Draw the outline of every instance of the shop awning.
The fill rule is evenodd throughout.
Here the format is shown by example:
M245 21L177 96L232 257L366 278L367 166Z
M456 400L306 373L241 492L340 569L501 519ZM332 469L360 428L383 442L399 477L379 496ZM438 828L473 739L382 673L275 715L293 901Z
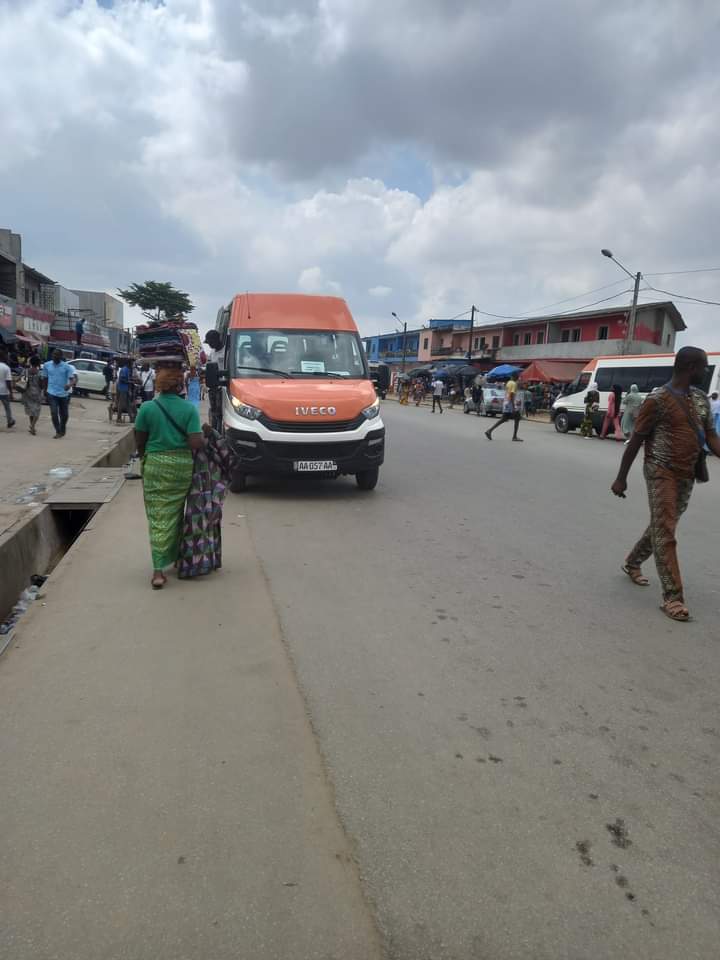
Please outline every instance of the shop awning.
M30 346L37 347L42 346L45 341L35 334L21 331L17 331L16 336L17 340Z
M585 366L585 362L575 362L552 360L535 360L521 373L519 380L529 382L537 381L545 383L566 383L575 380Z

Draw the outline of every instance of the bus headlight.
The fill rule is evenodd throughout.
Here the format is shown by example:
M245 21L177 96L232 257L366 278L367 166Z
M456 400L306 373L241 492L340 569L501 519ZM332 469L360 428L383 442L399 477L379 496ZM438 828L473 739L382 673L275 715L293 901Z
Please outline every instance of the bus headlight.
M244 403L233 396L231 396L231 403L233 408L242 418L250 420L257 420L262 415L262 411L258 408L248 404Z
M379 398L374 401L374 403L367 407L362 410L362 414L366 419L371 420L375 418L379 415L380 409L380 403Z

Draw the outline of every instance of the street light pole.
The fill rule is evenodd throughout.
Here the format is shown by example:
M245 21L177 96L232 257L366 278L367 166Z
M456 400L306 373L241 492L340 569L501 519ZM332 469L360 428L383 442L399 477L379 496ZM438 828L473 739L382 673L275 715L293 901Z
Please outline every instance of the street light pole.
M407 322L403 322L403 336L402 359L402 373L405 374L406 364L406 342L407 326ZM400 323L398 316L396 312L392 311L392 316Z
M634 335L640 282L642 275L640 271L634 274L629 271L624 265L617 260L609 249L603 248L601 251L602 255L612 260L634 281L633 297L630 309L623 348L623 353L629 353Z
M471 311L471 315L469 336L468 349L466 358L469 363L472 357L472 342L474 327L474 315L476 311L476 307L472 304Z

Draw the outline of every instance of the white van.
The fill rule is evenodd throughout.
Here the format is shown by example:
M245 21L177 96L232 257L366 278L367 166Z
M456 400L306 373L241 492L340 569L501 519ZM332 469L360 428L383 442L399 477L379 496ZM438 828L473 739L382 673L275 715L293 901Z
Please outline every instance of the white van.
M597 381L600 398L600 409L593 417L593 425L596 432L600 433L612 386L617 384L625 396L632 384L637 384L639 391L644 397L654 390L670 381L676 354L658 354L653 355L638 355L598 357L589 362L577 379L566 392L554 401L551 411L551 418L558 432L563 433L577 429L584 417L585 406L584 402L590 382ZM720 352L707 353L709 369L703 388L708 394L720 390Z

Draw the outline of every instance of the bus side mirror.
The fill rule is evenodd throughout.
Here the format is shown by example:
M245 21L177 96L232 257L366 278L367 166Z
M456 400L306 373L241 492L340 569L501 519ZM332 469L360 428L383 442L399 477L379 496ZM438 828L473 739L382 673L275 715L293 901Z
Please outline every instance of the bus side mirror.
M228 386L228 382L229 378L227 370L221 369L217 363L211 362L206 365L205 372L205 381L208 389L217 389Z

